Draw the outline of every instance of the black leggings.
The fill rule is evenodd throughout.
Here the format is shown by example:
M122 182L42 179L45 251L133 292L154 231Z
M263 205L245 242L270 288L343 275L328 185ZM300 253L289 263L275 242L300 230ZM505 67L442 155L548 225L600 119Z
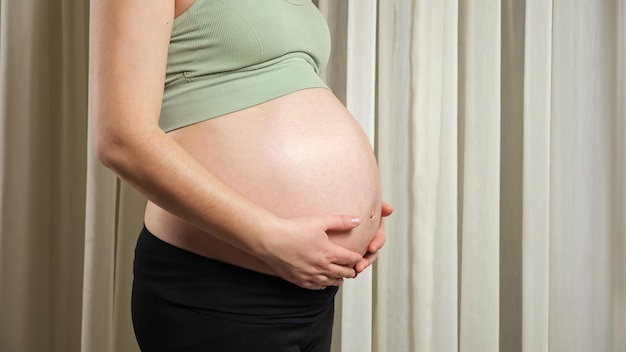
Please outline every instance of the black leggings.
M333 320L335 287L317 291L303 289L279 278L255 272L200 256L171 245L155 237L145 227L140 234L135 252L133 289L132 296L132 315L135 332L139 345L144 352L161 351L272 352L329 352L330 348Z

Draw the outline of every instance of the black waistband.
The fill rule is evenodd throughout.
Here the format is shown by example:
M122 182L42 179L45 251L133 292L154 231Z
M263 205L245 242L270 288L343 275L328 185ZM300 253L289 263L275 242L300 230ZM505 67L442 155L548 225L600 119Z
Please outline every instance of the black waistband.
M309 290L301 288L280 278L252 271L201 256L176 247L157 238L144 227L139 236L135 252L134 271L134 285L150 291L166 303L177 305L227 319L252 323L307 323L312 321L332 304L338 287L329 287L324 290Z

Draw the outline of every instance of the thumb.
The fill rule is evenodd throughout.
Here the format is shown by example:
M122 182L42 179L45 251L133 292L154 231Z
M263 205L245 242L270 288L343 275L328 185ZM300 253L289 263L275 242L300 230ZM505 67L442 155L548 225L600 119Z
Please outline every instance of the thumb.
M326 230L333 231L341 231L348 230L352 229L356 227L361 224L361 220L358 216L338 215L334 215L328 217L325 224Z

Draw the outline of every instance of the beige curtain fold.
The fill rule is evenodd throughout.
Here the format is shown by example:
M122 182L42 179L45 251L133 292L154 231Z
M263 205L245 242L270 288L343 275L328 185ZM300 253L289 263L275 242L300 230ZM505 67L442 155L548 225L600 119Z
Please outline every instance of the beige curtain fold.
M624 179L617 179L614 168L618 144L615 132L617 123L626 117L617 115L616 72L618 59L616 53L618 9L616 1L601 1L591 5L585 1L571 1L566 4L554 2L553 15L551 117L551 156L550 249L549 350L617 350L625 348L613 345L615 332L622 334L626 327L613 330L613 314L626 314L626 311L616 311L613 306L614 295L620 294L613 286L615 264L620 263L612 256L611 247L624 239L624 229L614 228L615 217L624 217L613 208L619 185L624 183Z
M132 262L135 242L142 225L145 199L130 187L122 183L108 170L98 163L90 144L89 152L87 194L87 206L85 237L85 270L83 299L85 304L83 309L81 351L139 351L133 332L130 311L130 298L132 283Z
M333 351L354 352L592 351L619 352L626 350L626 66L626 3L622 0L521 1L453 0L318 0L317 4L328 20L333 37L333 54L324 78L361 124L377 152L385 198L396 210L387 223L388 241L375 267L345 286L338 297ZM130 296L134 242L142 224L144 199L96 162L87 132L87 96L88 0L0 0L0 351L138 351L130 318Z
M626 2L622 0L617 4L616 45L617 56L616 65L616 93L617 111L616 125L614 130L616 143L614 180L616 185L613 200L613 231L615 235L612 245L612 260L613 271L612 290L614 294L612 298L612 305L615 311L612 318L613 322L613 346L622 347L626 346L626 334L621 333L626 327L626 236L618 234L626 234L626 183L626 135L626 66L623 62L626 62Z
M399 208L388 227L389 241L376 267L374 351L620 351L624 349L625 284L624 171L624 22L624 1L575 2L526 1L450 1L380 2L377 147L385 197ZM443 136L458 133L458 138L443 142ZM450 165L446 175L440 171L446 160ZM452 109L453 119L448 118L444 109ZM442 17L443 8L450 8L450 15ZM447 43L454 49L442 52Z
M550 258L550 203L551 199L550 182L551 107L552 17L552 1L534 0L527 0L524 55L524 97L523 108L524 112L523 135L523 188L534 192L523 192L523 222L522 251L525 256L533 259L523 261L522 303L524 310L522 328L523 352L547 352L549 348L549 334Z
M2 0L0 4L0 324L0 351L75 351L79 349L82 302L83 248L84 240L86 136L87 21L86 2L58 1L54 4L46 1L25 0L15 1Z
M393 216L387 223L388 243L380 257L376 270L375 351L455 351L458 345L457 328L457 252L457 161L458 47L458 5L456 1L417 1L413 4L405 1L380 2L377 149L382 178L384 198L393 204L396 210Z
M462 174L459 184L460 206L462 213L459 225L460 249L460 300L459 343L470 351L499 351L499 277L500 211L501 102L499 98L501 91L501 3L486 0L461 2L459 9L459 44L460 48L459 87L460 103L458 116L462 126L459 131L463 136L459 145L463 152L459 162Z

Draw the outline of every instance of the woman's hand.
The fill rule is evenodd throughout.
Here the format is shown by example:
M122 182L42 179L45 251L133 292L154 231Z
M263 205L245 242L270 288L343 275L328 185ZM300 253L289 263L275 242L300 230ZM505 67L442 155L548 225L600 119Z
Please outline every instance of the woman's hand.
M392 214L393 210L392 206L390 204L383 202L381 209L381 214L382 216L379 227L374 237L368 246L368 252L362 259L355 267L356 273L358 274L362 272L369 266L377 259L377 251L383 247L386 238L384 226L384 218Z
M355 266L364 258L359 254L332 243L329 239L326 231L349 231L360 224L360 218L341 215L330 215L328 216L311 216L286 219L280 218L277 230L267 237L263 247L263 254L259 256L275 273L284 279L304 288L311 289L322 289L328 286L342 286L344 278L352 278L356 277Z

